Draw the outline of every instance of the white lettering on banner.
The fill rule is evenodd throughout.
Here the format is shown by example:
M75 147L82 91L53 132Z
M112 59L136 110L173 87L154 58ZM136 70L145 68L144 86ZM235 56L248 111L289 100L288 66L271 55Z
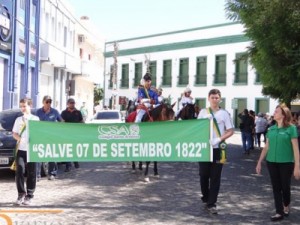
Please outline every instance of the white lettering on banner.
M178 157L182 157L186 158L191 157L202 157L202 156L201 152L202 148L207 148L207 143L188 143L184 142L182 143L178 143L175 148L176 148L177 154Z
M71 144L50 144L42 145L44 144L39 144L37 148L38 150L38 154L39 158L58 158L63 157L72 158L73 156L73 151L72 153L73 145Z
M111 157L163 157L171 157L172 149L172 147L170 143L112 143L111 146Z
M93 157L107 157L107 145L106 143L102 143L98 144L94 143L93 146Z

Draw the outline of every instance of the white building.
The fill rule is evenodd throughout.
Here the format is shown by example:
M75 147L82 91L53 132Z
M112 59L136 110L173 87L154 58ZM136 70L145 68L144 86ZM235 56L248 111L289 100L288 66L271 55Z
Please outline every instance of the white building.
M137 87L142 77L146 72L147 68L147 60L149 63L149 68L152 75L152 84L157 87L161 86L163 89L163 96L170 99L171 103L178 101L186 86L190 87L196 103L202 108L208 106L207 96L210 89L216 88L220 90L222 94L222 101L221 106L229 111L236 125L237 123L237 114L245 108L259 112L273 112L277 103L277 101L261 94L262 87L259 75L250 64L245 54L250 43L250 41L244 34L242 25L238 23L227 23L223 24L146 36L116 41L118 45L117 70L117 79L116 90L114 90L112 82L112 70L114 63L114 42L107 42L105 56L105 69L106 78L105 93L106 103L113 95L117 95L117 101L121 95L129 99L135 98ZM124 105L119 107L124 110Z
M66 106L67 98L72 97L76 99L76 107L80 108L82 102L86 102L89 112L92 113L94 100L94 88L95 84L99 84L103 78L103 51L104 41L100 39L96 41L95 28L93 31L88 25L88 18L77 19L72 11L72 7L65 1L43 0L41 4L41 28L40 35L41 39L40 68L40 91L39 96L41 105L44 94L52 96L54 102L53 106L62 111Z

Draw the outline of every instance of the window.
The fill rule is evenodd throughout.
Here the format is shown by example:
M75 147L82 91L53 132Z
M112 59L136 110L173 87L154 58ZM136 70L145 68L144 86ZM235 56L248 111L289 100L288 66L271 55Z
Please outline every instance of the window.
M19 5L20 9L26 10L25 9L25 0L19 0Z
M204 57L197 57L196 64L196 71L195 84L198 85L206 85L207 83L207 58L206 56Z
M226 85L226 55L217 55L216 58L215 71L214 84L221 84Z
M165 86L171 86L172 82L171 84L172 78L172 60L164 60L163 63L163 68L162 85Z
M187 58L183 58L185 59L180 59L179 71L178 84L179 85L187 85L189 82L189 59Z
M226 105L226 99L225 98L221 98L219 105L221 108L225 109Z
M142 80L142 63L135 63L135 69L134 74L135 74L134 78L134 82L133 86L135 87L139 85L140 83L141 78Z
M247 54L245 53L238 53L237 55L236 53L235 66L235 70L234 83L237 84L247 84L248 78L248 72L247 74L248 69L248 65Z
M261 83L261 75L257 72L254 74L256 75L255 79L255 83Z
M31 12L31 16L34 17L36 16L36 6L34 2L33 0Z
M152 77L152 85L155 86L156 86L156 77L157 65L156 61L151 61L150 64L150 68L149 66L150 72L150 74L152 75L151 79Z
M122 88L129 88L129 64L124 64L123 63L122 68L121 83L122 84L120 84Z
M195 105L200 107L200 109L206 108L206 98L196 98L195 101Z
M64 45L62 46L67 47L67 37L68 31L67 33L67 28L68 27L64 26Z
M78 49L80 50L80 54L79 52L80 55L80 58L83 59L83 49L82 48Z

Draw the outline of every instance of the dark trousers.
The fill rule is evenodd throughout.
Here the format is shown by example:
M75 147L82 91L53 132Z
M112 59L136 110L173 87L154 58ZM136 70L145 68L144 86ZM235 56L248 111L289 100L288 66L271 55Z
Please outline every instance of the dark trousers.
M256 133L256 136L259 149L261 146L261 135L265 133Z
M58 171L58 167L56 162L48 162L48 173L49 177L51 175L56 176Z
M283 206L289 206L291 198L291 179L293 172L294 167L294 163L277 163L267 162L267 167L270 175L273 191L274 201L275 203L276 213L283 215Z
M17 163L16 177L16 181L17 189L19 194L27 194L28 197L32 198L36 187L36 163L31 162L27 164L27 153L26 151L18 150L16 163ZM25 182L24 174L26 169L27 169L26 189L24 184Z
M206 202L208 207L212 207L216 206L217 199L220 187L222 168L223 168L223 164L214 162L199 162L199 166L200 184L202 194L203 196L201 201Z

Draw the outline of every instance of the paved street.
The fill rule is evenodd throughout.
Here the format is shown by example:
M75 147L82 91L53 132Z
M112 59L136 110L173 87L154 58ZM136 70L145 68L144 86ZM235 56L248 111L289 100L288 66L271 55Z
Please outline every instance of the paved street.
M166 224L170 225L189 224L274 224L270 222L269 217L274 214L273 198L268 174L264 164L263 175L258 177L255 173L255 166L260 150L253 150L249 156L242 153L240 136L238 132L229 140L228 161L223 170L222 181L218 204L219 215L211 215L206 212L200 200L200 189L197 163L159 163L160 178L154 178L152 174L152 163L151 170L150 183L144 183L142 173L132 174L129 165L125 163L81 163L81 168L74 170L69 173L63 173L64 166L60 167L59 179L50 182L45 178L38 182L33 205L29 207L17 207L13 205L17 196L13 173L6 171L0 170L0 210L19 210L23 209L42 210L62 210L62 212L52 213L46 211L34 212L18 212L12 211L4 213L13 219L13 224L74 225L88 225L139 224L143 225L154 224ZM299 181L293 180L292 193L291 216L276 224L300 224L300 194Z

